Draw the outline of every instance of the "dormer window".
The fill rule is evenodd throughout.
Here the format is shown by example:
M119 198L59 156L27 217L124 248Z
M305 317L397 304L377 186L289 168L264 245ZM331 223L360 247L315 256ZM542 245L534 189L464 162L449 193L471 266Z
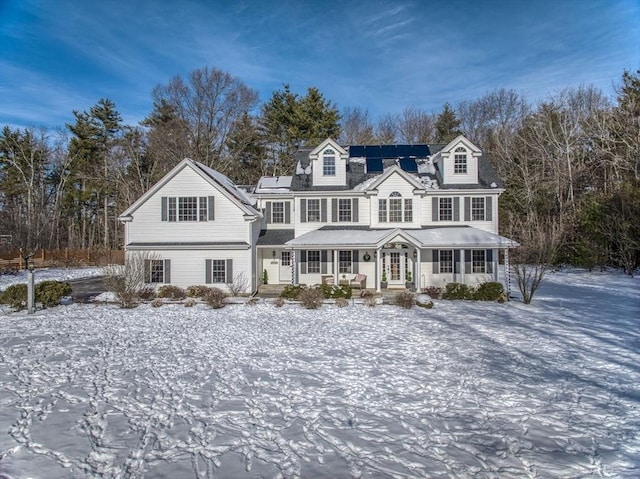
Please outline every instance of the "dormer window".
M383 223L390 222L394 223L405 222L413 222L413 208L412 199L406 198L404 200L399 192L393 192L389 195L389 199L379 199L379 222Z
M457 147L454 153L454 174L467 174L467 153L466 149L462 147Z
M336 152L332 149L326 149L323 153L323 176L336 176Z

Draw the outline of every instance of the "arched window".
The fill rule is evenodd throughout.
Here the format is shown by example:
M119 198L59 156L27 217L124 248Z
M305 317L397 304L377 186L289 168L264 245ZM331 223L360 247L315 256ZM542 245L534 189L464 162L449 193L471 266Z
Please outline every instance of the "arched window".
M323 176L336 176L335 151L331 148L324 150L323 155Z
M462 147L457 147L454 153L454 174L467 174L467 153L466 149Z
M412 199L403 199L401 194L395 190L389 195L389 199L379 199L379 222L384 223L388 222L392 223L409 222L413 222L412 207Z

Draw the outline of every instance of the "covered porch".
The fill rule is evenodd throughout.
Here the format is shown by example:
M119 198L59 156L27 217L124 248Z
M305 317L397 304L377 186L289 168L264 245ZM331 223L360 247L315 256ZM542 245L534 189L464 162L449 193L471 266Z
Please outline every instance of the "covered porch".
M431 286L442 288L452 281L474 286L483 282L499 280L499 251L503 249L508 262L508 248L517 247L517 243L507 238L482 230L470 227L434 227L418 229L400 229L340 228L324 227L288 241L283 246L292 250L292 284L320 284L329 278L333 284L348 284L357 275L366 277L366 287L380 292L384 289L405 289L419 290Z

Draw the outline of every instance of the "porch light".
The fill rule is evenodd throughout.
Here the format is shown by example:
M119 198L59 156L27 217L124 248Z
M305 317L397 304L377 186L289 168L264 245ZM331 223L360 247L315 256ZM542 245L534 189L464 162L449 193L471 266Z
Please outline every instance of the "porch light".
M274 250L273 249L272 254L273 259L277 258L276 257L276 251Z
M378 254L377 256L377 251L378 250L374 251L374 258L377 258Z
M416 259L417 257L417 250L414 250L413 254L413 258Z

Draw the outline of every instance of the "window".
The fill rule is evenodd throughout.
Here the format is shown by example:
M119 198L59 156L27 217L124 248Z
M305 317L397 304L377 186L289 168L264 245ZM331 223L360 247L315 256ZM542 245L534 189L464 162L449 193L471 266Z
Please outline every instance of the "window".
M485 200L484 196L479 198L471 198L471 219L474 221L485 221Z
M320 199L308 199L307 202L307 222L321 222L320 209Z
M291 252L289 251L282 251L281 254L281 266L291 266Z
M439 221L453 221L453 203L452 198L439 198Z
M453 250L440 250L439 255L439 269L440 273L453 273Z
M413 221L412 208L412 199L405 199L404 202L404 222L411 222Z
M402 222L403 217L402 216L402 199L400 193L396 192L392 192L390 196L389 203L389 222Z
M164 260L150 260L150 278L149 283L164 283Z
M210 283L226 283L226 260L214 259L216 260L211 260L211 278Z
M285 223L284 206L284 202L273 202L271 208L272 220L271 218L272 223Z
M307 273L320 273L320 251L316 250L317 251L307 251Z
M335 158L335 154L334 150L330 149L326 149L323 153L323 176L336 176Z
M352 210L351 205L352 207L351 199L338 199L338 222L352 222Z
M389 200L383 199L379 199L379 222L413 222L412 199L402 199L400 192L392 192L390 195ZM388 205L388 211L387 208L387 203Z
M485 258L485 250L472 250L472 273L486 273Z
M214 220L214 196L204 197L191 196L189 197L161 197L161 220L172 222L186 222L207 221Z
M352 251L339 251L338 261L338 272L341 273L350 274L352 271Z
M379 222L387 222L387 200L385 199L380 199L379 202Z
M467 153L465 149L460 147L455 150L454 157L454 174L467 174Z
M198 203L198 197L178 197L178 221L197 221L198 217L197 211Z

